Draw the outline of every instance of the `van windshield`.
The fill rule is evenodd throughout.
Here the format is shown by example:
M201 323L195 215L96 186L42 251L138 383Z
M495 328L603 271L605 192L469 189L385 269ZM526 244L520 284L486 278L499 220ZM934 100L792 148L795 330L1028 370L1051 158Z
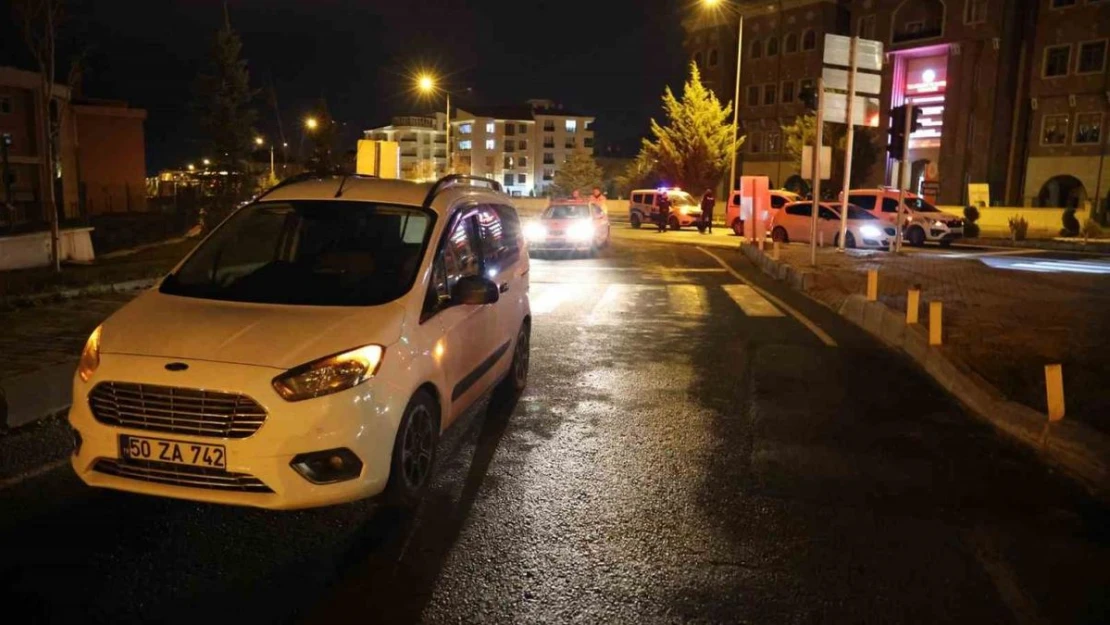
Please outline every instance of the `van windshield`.
M256 202L236 212L193 252L180 269L166 278L160 289L162 293L207 299L272 304L326 306L369 306L391 302L411 290L431 231L432 215L418 208L362 202L324 201Z
M687 192L681 191L668 191L667 195L672 204L676 206L693 206L698 204L695 201Z
M922 212L941 212L937 207L920 198L905 198L905 205L913 211Z
M545 219L564 219L587 218L591 216L590 208L588 204L560 204L551 206L545 210L542 216Z

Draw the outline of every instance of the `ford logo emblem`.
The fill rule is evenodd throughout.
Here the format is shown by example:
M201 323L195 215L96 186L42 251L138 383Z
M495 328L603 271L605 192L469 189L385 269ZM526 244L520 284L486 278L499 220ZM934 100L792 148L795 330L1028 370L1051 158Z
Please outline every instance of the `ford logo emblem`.
M169 371L183 371L189 368L186 363L178 362L173 362L165 365L165 369Z

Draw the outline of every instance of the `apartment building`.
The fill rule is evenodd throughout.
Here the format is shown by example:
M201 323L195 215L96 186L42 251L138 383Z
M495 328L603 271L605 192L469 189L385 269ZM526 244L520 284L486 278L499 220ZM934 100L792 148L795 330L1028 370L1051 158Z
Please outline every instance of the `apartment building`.
M937 167L940 203L964 204L969 182L988 182L995 203L1059 206L1107 197L1106 136L1101 130L1110 102L1106 57L1110 26L1110 2L1101 0L782 0L744 5L743 61L740 84L742 132L747 135L742 173L768 175L775 186L797 181L798 164L783 156L781 128L803 113L796 94L820 75L826 32L882 40L885 51L877 148L884 148L891 107L912 102L924 111L923 129L910 136L910 186L919 189L931 164ZM691 59L704 64L707 82L726 100L733 100L736 48L736 15L697 13L686 19L686 47ZM886 158L865 177L871 184L892 183L897 177L895 162Z
M446 134L446 113L394 117L391 125L364 131L364 139L391 141L399 143L401 174L402 179L420 181L435 180L447 173Z

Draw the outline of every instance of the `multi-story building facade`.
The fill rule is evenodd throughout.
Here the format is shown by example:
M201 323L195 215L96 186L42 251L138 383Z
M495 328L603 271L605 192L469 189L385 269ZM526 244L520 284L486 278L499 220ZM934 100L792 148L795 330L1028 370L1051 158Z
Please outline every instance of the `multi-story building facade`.
M928 170L936 171L941 203L966 203L968 183L989 183L993 202L1057 206L1106 197L1110 172L1105 156L1107 141L1102 129L1110 101L1106 57L1110 26L1110 1L1100 0L783 0L744 5L743 59L740 84L742 132L746 135L742 173L769 176L775 185L785 185L798 175L799 163L782 155L782 128L804 113L796 95L820 76L826 32L881 40L885 51L876 146L883 155L891 107L911 102L923 110L923 129L910 136L910 188L920 188ZM685 21L689 57L703 66L707 83L725 100L733 100L736 50L736 17L698 12ZM896 162L884 158L864 178L872 184L896 182Z
M436 114L401 116L393 118L391 125L364 131L364 138L370 140L392 141L399 143L401 175L402 179L421 181L437 179L447 172L446 136L446 113L434 113Z
M492 177L502 182L509 193L522 196L547 194L561 165L576 151L585 150L594 153L593 117L565 110L549 100L531 100L524 106L479 109L474 112L460 111L453 123L453 148L459 156L458 165L474 174Z

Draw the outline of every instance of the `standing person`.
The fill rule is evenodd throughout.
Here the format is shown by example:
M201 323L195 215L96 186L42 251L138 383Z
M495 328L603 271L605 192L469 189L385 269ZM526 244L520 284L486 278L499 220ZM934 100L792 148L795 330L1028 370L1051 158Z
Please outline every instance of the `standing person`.
M707 231L712 235L713 216L716 200L712 189L707 188L704 193L701 200L701 205L703 228L703 232Z
M668 225L670 213L671 203L666 193L664 192L659 194L657 203L658 213L658 232L662 233L666 232Z
M600 188L595 186L592 191L590 199L590 203L594 204L600 207L603 212L607 214L607 207L606 203L607 199L602 193Z
M573 189L571 199L577 201L581 199L580 194L578 189Z

